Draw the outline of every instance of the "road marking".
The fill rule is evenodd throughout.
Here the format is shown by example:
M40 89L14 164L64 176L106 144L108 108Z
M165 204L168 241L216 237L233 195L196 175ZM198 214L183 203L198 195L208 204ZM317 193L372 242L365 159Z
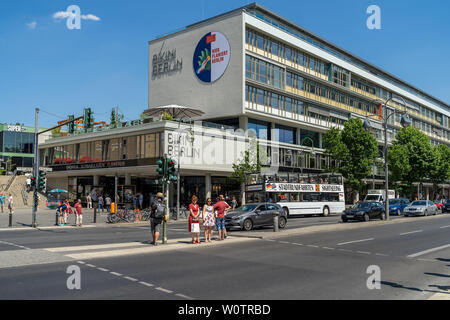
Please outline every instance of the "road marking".
M402 236L403 235L407 235L417 233L423 232L423 230L415 230L417 231L413 231L399 234Z
M381 256L385 256L386 257L390 255L377 253L374 255Z
M1 243L12 246L27 250L31 250L30 248L19 245L12 243L4 241L0 241L0 243Z
M159 287L155 289L161 291L171 294L169 293L173 293L173 291L169 290Z
M315 248L319 248L319 246L313 245L306 245L309 247Z
M195 299L182 294L174 294L177 296L190 300L194 300Z
M115 272L109 272L112 274L116 276L122 276L122 274Z
M123 278L131 281L135 282L139 281L138 280L134 278L127 276L126 276Z
M449 228L450 226L450 225L448 225L446 226L439 227L442 229L445 228Z
M139 282L139 283L149 287L151 287L155 285L142 281Z
M416 260L422 261L431 262L435 262L435 260L429 259L425 259L419 258Z
M339 246L353 243L357 243L362 242L374 240L374 238L370 238L368 239L357 240L353 241L345 242L337 244Z
M91 264L86 264L86 266L94 268L96 268L96 266Z
M354 251L351 250L345 249L338 249L339 251L350 252L350 253Z
M303 244L297 243L291 243L294 245L303 246Z
M277 241L280 243L285 244L289 244L289 242L283 241Z
M358 251L357 252L357 253L370 255L371 253L370 252Z
M430 253L441 250L445 249L450 247L450 244L449 244L433 248L416 253L412 254L407 256L407 258L413 258Z
M142 246L147 245L140 242L128 242L126 243L114 243L99 245L74 246L64 247L49 248L43 249L50 252L65 252L84 251L102 249L110 249L127 247Z
M77 261L77 263L82 264L87 264L83 261Z
M329 250L335 250L335 248L323 247L321 248Z
M96 268L99 270L105 272L109 272L109 270L104 268Z

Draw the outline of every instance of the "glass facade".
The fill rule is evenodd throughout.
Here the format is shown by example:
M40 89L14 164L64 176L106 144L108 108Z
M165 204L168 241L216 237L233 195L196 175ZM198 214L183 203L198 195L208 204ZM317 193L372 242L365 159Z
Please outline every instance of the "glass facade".
M20 126L13 126L14 130L7 130L8 125L4 125L0 124L0 160L2 168L13 171L17 168L22 167L32 167L34 155L34 133L30 132L26 132L27 128Z

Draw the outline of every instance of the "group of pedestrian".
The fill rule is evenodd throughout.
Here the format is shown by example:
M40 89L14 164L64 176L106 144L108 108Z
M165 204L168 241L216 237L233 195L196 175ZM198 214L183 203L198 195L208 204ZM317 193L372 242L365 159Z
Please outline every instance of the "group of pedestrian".
M99 189L95 189L86 197L87 203L87 208L93 208L93 203L95 204L94 205L98 211L102 210L102 212L105 212L105 208L108 213L109 213L111 208L111 204L112 202L111 198L107 193L105 197L104 198L102 193L97 190Z
M78 227L82 227L83 213L82 208L82 204L81 199L78 199L76 203L74 204L74 208L75 212L73 212L72 208L69 203L67 199L59 206L57 210L58 214L58 225L61 226L66 226L68 221L68 215L71 214L75 213L75 225Z
M1 213L4 213L4 209L5 201L7 201L8 209L10 214L14 213L14 200L12 194L9 194L8 198L6 200L6 196L4 194L0 193L0 201Z
M216 199L216 203L213 205L212 199L208 198L205 204L201 210L198 202L198 197L194 195L191 199L191 203L189 206L190 213L188 223L189 223L188 228L191 235L193 244L201 244L199 237L200 235L201 225L203 225L205 242L212 242L213 229L216 225L218 233L218 241L221 241L227 238L227 232L225 226L225 216L228 211L235 208L238 204L234 196L233 198L231 207L227 202L222 194Z
M137 193L137 194L132 196L134 210L138 210L136 209L141 210L143 209L143 205L144 197L142 193Z

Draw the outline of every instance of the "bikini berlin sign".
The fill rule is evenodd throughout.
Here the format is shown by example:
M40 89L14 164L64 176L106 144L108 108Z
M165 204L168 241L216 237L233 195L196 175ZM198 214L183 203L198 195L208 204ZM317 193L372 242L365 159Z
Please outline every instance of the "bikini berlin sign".
M194 72L199 79L204 82L211 83L219 79L224 73L229 63L230 55L230 46L226 37L221 32L212 32L205 35L199 42L194 52L193 63Z

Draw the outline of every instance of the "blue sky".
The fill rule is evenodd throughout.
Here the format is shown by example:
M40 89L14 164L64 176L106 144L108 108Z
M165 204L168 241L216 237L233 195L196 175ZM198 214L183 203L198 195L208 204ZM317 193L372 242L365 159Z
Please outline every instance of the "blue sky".
M52 0L0 0L0 123L21 123L34 126L34 107L41 107L40 125L50 127L70 114L81 115L85 106L93 108L96 120L108 120L111 108L117 105L129 120L138 118L140 113L147 107L148 61L148 41L162 34L170 32L198 21L240 7L254 1L207 1L203 0L191 1L118 0L112 1L100 0L70 1ZM444 0L423 1L411 0L317 0L313 1L261 0L260 4L332 42L450 104L450 1ZM67 30L65 20L57 20L52 17L56 12L63 11L71 4L79 5L82 15L91 14L101 20L81 20L81 30ZM381 8L382 30L370 30L366 28L366 8L373 3Z

